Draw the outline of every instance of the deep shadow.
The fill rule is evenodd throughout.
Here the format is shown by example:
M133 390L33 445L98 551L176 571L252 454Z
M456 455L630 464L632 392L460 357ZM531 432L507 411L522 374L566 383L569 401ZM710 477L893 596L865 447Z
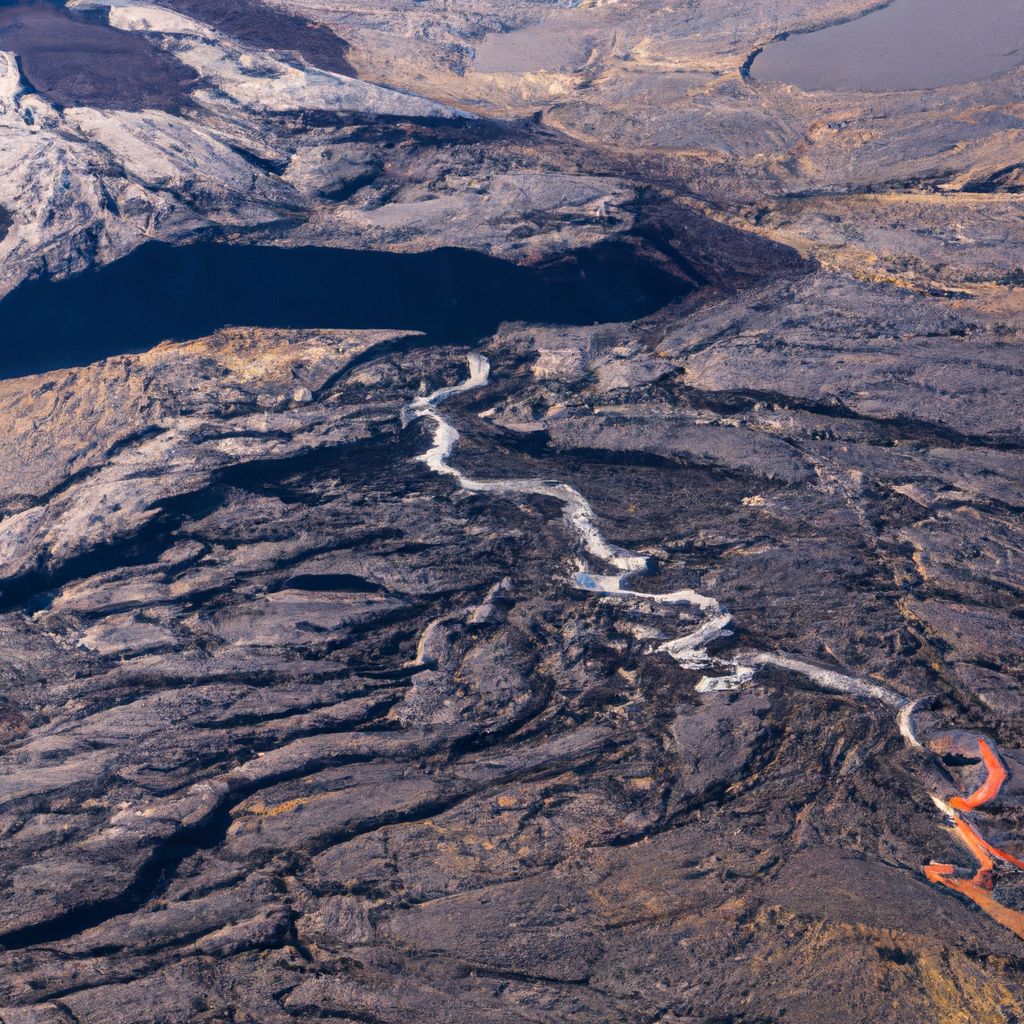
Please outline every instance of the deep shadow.
M183 247L151 242L115 263L59 281L41 279L23 283L0 303L0 377L11 377L88 364L109 356L142 351L162 341L202 337L228 325L282 328L388 328L417 330L450 342L468 342L492 332L505 320L565 325L623 321L643 316L694 290L695 280L639 254L629 242L617 241L569 254L554 262L528 268L462 249L447 248L414 255L318 248L281 248L204 243Z

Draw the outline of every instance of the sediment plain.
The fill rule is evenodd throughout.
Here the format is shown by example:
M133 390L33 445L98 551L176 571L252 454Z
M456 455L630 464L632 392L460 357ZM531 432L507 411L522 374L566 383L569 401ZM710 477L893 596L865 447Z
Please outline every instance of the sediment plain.
M932 90L844 92L757 81L756 53L776 37L863 15L868 1L285 0L269 4L73 2L0 5L0 761L0 1020L5 1024L270 1024L327 1020L374 1024L726 1024L1024 1021L1024 429L1021 422L1024 266L1024 70ZM81 41L73 74L51 52L64 20Z

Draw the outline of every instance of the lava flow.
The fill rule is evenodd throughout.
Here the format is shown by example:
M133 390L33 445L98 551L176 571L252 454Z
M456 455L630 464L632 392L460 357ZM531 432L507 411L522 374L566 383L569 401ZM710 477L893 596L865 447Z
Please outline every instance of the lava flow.
M993 886L992 875L998 860L1024 870L1024 862L987 842L964 816L988 803L997 796L1009 775L997 751L983 738L978 738L978 744L981 758L987 772L985 780L974 792L965 797L955 797L948 802L934 798L937 805L949 815L957 835L978 862L979 868L971 878L957 877L955 865L934 862L924 866L925 875L931 882L941 884L967 897L1000 924L1024 939L1024 913L1003 906L991 893Z

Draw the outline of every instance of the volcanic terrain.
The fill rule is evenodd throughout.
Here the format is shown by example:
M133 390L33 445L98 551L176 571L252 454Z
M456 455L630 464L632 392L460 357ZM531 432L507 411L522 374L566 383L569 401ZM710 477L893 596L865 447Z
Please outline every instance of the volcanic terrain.
M1 1024L820 1024L1010 1024L1024 1020L1024 266L1024 78L1010 21L992 74L929 88L804 87L757 71L764 48L872 17L873 0L244 0L73 0L0 4L0 924Z

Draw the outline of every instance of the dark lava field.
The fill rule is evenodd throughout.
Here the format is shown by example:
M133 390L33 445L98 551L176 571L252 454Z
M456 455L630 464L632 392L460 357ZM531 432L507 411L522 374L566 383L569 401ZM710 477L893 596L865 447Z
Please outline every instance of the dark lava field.
M951 0L922 16L918 0L243 0L17 0L0 10L0 1024L1023 1024L1024 1008L1024 21L1012 0L981 0L970 18Z

